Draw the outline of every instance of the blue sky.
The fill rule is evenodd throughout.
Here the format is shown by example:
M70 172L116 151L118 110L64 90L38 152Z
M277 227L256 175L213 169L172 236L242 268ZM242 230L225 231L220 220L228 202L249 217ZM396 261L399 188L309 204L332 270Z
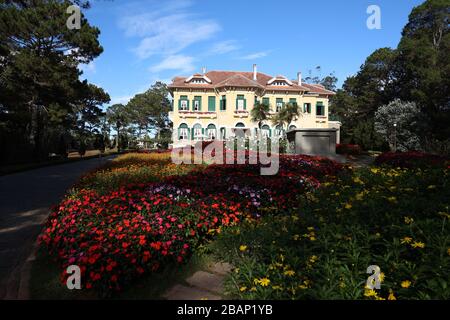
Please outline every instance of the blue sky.
M310 71L315 75L317 66L321 66L321 76L334 72L338 78L340 87L347 77L357 72L367 56L376 49L382 47L396 47L411 9L424 1L420 0L347 0L343 1L329 0L314 1L292 0L171 0L164 1L146 0L91 0L91 9L84 12L90 23L101 30L100 41L104 49L104 53L83 69L84 73L82 77L103 88L110 94L113 103L125 103L133 96L148 89L157 79L168 82L176 75L190 75L205 66L209 70L228 70L251 71L252 64L256 62L259 71L272 75L282 74L294 79L298 71L302 71L304 78ZM381 30L369 30L365 23L369 16L366 12L369 5L378 5L381 10Z

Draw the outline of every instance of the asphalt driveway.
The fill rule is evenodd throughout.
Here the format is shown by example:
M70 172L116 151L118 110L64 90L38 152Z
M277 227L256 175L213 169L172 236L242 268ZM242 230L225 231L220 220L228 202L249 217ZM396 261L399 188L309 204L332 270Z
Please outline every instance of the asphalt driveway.
M0 176L0 299L13 299L17 298L20 285L20 276L23 265L32 251L33 246L52 205L57 204L65 193L77 180L83 174L113 159L114 155L105 158L85 160L61 165L51 166L4 176Z

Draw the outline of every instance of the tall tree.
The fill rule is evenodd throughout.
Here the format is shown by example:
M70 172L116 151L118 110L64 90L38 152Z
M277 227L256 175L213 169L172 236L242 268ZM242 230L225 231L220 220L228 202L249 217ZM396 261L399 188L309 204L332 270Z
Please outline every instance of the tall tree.
M103 50L98 41L99 29L91 26L82 13L80 30L69 30L66 26L66 21L69 16L66 12L67 6L78 3L87 8L87 1L47 0L25 0L19 1L9 0L0 2L0 59L1 63L0 73L0 98L1 104L8 112L13 123L19 121L27 121L26 127L33 140L35 158L39 159L46 156L43 146L46 142L44 138L50 129L50 120L54 120L63 125L69 125L66 120L77 111L73 107L80 104L80 95L77 89L86 90L80 85L78 65L82 63L88 63L101 54Z
M429 126L425 132L439 139L450 139L450 133L450 78L450 29L449 25L450 19L450 2L446 0L428 0L414 8L409 16L409 20L403 30L401 40L398 47L398 57L395 71L398 78L399 96L402 100L414 101L428 117Z

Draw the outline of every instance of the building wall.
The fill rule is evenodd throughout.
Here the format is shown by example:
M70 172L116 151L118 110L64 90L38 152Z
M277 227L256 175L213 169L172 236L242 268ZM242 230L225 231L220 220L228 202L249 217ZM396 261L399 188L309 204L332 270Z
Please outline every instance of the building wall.
M255 101L255 94L261 103L263 98L269 98L269 103L271 107L271 112L276 113L276 98L282 98L284 103L288 103L291 98L295 98L302 112L300 117L291 124L299 128L328 128L328 99L326 96L312 95L303 95L298 92L290 92L266 91L262 97L260 92L256 93L253 89L237 88L233 89L224 89L219 91L210 89L172 89L173 101L173 110L169 115L170 119L173 123L174 139L175 143L178 138L178 129L180 125L185 123L191 130L195 124L199 124L205 129L210 123L216 126L217 133L216 137L220 138L219 131L221 127L226 127L226 138L233 135L231 128L235 127L237 123L241 122L254 133L254 129L258 127L257 123L251 121L250 113ZM243 95L246 100L246 112L235 113L237 95ZM189 112L185 113L178 110L178 102L181 96L186 96L189 101ZM196 96L201 96L201 112L193 112L193 101ZM208 112L208 96L215 96L216 101L215 106L215 112ZM316 116L316 104L320 100L324 106L324 116ZM227 102L225 111L220 110L220 99L225 94ZM303 107L304 103L311 103L311 113L303 113ZM273 136L275 126L269 121L265 121L272 131L271 134Z

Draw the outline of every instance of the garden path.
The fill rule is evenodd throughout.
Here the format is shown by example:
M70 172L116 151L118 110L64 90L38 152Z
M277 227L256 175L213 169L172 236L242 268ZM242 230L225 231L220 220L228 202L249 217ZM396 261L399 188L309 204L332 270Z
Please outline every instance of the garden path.
M111 160L114 156L80 161L72 163L51 166L4 176L0 176L0 299L16 299L23 298L27 288L27 281L22 277L27 259L33 251L33 246L52 205L57 204L70 186L74 184L81 175Z
M221 300L221 296L223 291L223 282L226 275L231 271L232 267L230 264L218 262L207 267L206 270L201 270L196 272L191 276L185 280L186 284L177 284L172 287L165 293L163 297L169 300Z

